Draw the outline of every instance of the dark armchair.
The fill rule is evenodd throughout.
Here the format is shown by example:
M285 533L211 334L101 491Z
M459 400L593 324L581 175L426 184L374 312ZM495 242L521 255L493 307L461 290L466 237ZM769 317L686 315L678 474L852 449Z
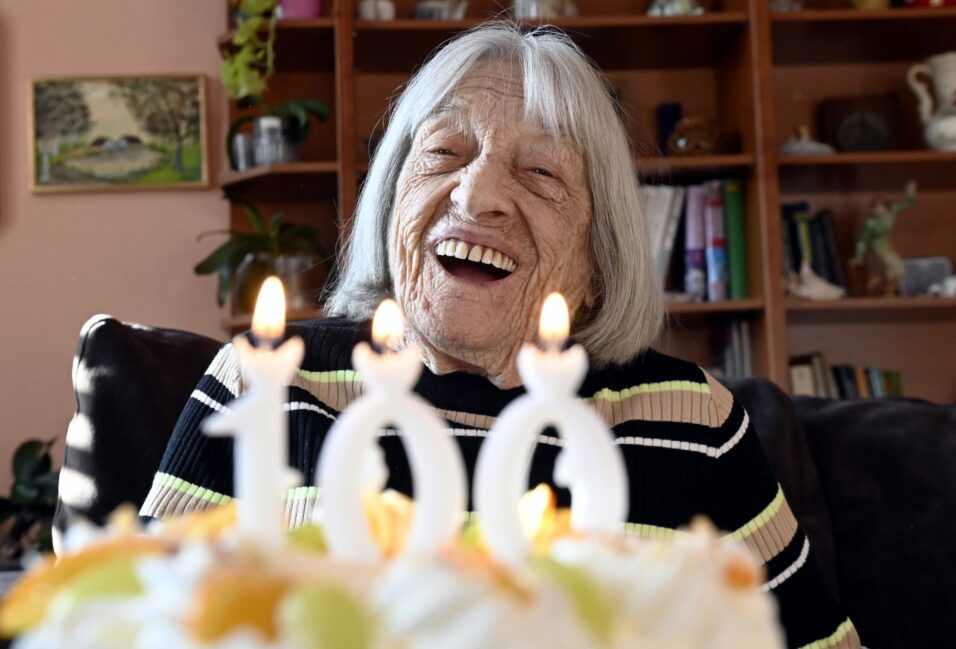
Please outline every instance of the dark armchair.
M811 541L827 585L843 603L868 647L880 649L956 646L956 406L939 406L911 399L837 401L790 397L769 382L750 378L728 386L745 405L794 512ZM78 516L98 523L123 502L140 503L145 497L177 417L198 380L220 347L220 342L186 332L124 324L108 316L97 316L83 326L73 369L78 411L70 426L55 525L59 531Z

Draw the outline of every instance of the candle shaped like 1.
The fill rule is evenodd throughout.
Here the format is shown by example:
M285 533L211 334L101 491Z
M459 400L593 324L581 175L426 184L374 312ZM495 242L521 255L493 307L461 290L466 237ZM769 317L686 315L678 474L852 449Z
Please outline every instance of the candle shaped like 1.
M248 392L229 405L227 409L208 418L203 425L204 433L213 436L234 435L234 488L237 501L238 530L241 536L269 548L279 548L284 538L283 505L281 497L285 489L291 486L288 446L288 421L283 406L287 388L304 355L304 344L301 338L295 337L273 349L283 335L285 323L285 299L282 284L277 277L269 277L260 290L253 318L252 331L257 346L251 345L244 336L237 336L232 342L241 365L243 381L248 387Z
M373 322L373 341L384 351L380 355L362 341L353 350L353 364L363 381L365 393L342 413L330 430L321 450L317 474L321 505L321 519L330 553L342 559L358 561L375 561L382 555L368 528L361 496L363 490L381 490L388 475L375 437L382 427L392 423L403 435L412 474L415 499L415 510L403 553L430 554L457 537L466 503L466 474L457 445L442 421L425 401L411 391L422 370L419 347L409 344L399 351L393 351L402 339L403 324L400 309L394 301L386 300L378 307Z
M539 434L544 427L553 426L561 435L564 447L556 461L554 482L570 488L572 495L571 527L576 532L606 534L620 533L628 512L628 494L626 470L622 456L605 424L593 409L575 396L588 368L586 351L579 345L560 350L569 332L567 304L559 294L553 293L545 300L542 312L540 335L545 350L530 344L524 344L517 357L518 369L528 393L512 402L501 412L483 444L477 463L474 487L478 520L484 538L493 556L510 565L522 565L531 549L523 533L518 508L518 500L527 487L529 461Z

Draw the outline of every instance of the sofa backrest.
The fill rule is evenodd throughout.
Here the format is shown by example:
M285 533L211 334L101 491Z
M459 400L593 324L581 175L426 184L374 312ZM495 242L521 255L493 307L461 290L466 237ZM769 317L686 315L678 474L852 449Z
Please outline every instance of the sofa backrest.
M837 577L843 602L867 646L877 649L956 646L956 405L943 406L912 399L876 399L841 401L803 397L793 399L795 412L814 461L832 519Z
M110 513L125 502L138 506L145 498L176 421L194 387L222 344L217 341L187 332L123 323L109 316L99 315L92 318L82 327L73 364L73 382L77 409L67 431L65 456L60 478L58 503L54 520L54 541L57 548L60 536L70 522L82 518L101 525Z

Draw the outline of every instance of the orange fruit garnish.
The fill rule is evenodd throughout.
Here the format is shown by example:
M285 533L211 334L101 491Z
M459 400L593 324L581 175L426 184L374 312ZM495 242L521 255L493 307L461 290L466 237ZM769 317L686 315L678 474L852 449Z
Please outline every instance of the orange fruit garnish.
M204 643L213 642L242 627L250 627L260 631L268 640L274 640L277 634L275 616L276 607L294 585L287 579L266 574L259 574L234 569L221 571L209 577L201 587L196 604L186 625L196 639Z
M132 535L111 538L91 545L79 552L56 559L51 554L15 584L0 604L0 634L10 637L33 627L42 622L49 604L59 591L74 579L91 570L113 562L128 561L141 556L166 553L170 548L168 543L162 539Z

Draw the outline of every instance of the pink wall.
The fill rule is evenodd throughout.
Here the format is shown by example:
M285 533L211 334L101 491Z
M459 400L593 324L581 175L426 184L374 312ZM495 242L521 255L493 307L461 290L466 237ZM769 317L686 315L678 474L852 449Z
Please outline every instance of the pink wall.
M28 122L29 80L38 76L179 73L202 73L208 77L211 176L214 180L222 163L220 146L225 118L223 96L217 74L219 59L214 39L225 28L224 0L165 0L161 2L130 2L126 0L0 0L0 493L5 493L10 481L10 456L22 438L63 436L74 409L70 373L79 327L93 314L104 312L125 320L182 328L222 338L212 279L195 277L190 269L217 241L195 242L198 232L226 225L229 211L216 189L166 192L33 195L29 192Z

